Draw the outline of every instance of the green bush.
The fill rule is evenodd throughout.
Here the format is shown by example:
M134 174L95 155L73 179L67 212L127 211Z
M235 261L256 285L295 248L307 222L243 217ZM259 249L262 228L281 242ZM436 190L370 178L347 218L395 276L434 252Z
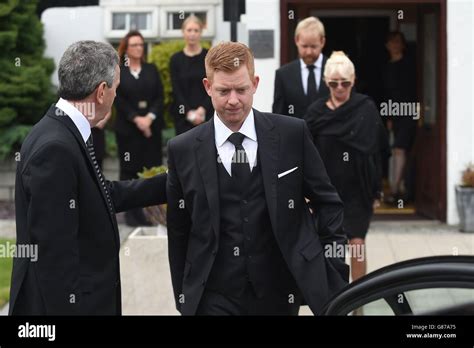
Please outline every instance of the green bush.
M9 301L10 287L11 277L12 271L13 261L12 257L0 257L0 309ZM3 249L7 250L10 246L15 244L15 240L9 239L0 238L0 244Z
M167 129L174 127L173 119L169 112L170 105L172 104L172 87L170 73L170 59L172 55L184 49L185 44L183 40L174 40L170 41L164 41L154 46L149 55L149 62L155 64L160 73L164 89L165 120ZM211 47L211 43L207 41L202 41L202 47L208 49Z
M0 4L0 160L5 158L19 149L21 144L31 128L43 115L55 98L50 78L54 68L53 60L44 58L43 56L45 45L43 38L43 27L36 13L37 0L13 0Z

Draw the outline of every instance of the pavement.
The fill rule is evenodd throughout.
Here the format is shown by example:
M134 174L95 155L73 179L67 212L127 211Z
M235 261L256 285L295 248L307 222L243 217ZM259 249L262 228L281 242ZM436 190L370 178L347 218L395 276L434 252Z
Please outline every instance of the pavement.
M178 315L174 304L168 260L166 230L163 226L139 228L132 228L125 225L119 225L122 244L120 253L123 311L123 315ZM442 255L474 255L474 234L459 232L456 226L450 226L434 221L422 220L418 221L376 221L371 224L366 240L366 254L369 272L391 264L405 260L427 256ZM0 220L0 237L15 237L15 223L11 220ZM311 315L310 309L304 305L300 311L300 315ZM439 298L450 298L451 294L439 294ZM472 296L471 292L465 296Z

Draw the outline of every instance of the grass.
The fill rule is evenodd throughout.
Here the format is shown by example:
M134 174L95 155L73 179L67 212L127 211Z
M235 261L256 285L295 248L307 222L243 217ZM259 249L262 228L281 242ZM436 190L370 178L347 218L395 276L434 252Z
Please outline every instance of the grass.
M12 267L12 261L13 261L11 257L5 257L9 255L0 255L0 309L8 302L9 298L10 287ZM15 243L15 240L10 239L6 239L0 238L0 244L6 245L8 243L11 245ZM7 250L7 248L1 247L3 250Z

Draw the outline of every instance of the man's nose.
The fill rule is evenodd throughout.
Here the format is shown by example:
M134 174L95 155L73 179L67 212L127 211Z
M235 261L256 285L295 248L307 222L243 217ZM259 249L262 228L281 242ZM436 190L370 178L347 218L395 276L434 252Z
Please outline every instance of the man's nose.
M237 94L238 93L234 90L233 89L230 93L228 101L228 103L233 105L238 104L239 100Z

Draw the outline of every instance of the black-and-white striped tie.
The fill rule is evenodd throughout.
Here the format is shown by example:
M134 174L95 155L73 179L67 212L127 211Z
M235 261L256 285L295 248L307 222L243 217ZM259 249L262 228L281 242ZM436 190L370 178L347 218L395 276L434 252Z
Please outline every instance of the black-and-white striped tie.
M114 212L113 207L108 189L101 171L96 158L92 139L92 134L87 141L87 148L95 169L97 176L104 191L107 199L107 203L109 208L112 213Z

